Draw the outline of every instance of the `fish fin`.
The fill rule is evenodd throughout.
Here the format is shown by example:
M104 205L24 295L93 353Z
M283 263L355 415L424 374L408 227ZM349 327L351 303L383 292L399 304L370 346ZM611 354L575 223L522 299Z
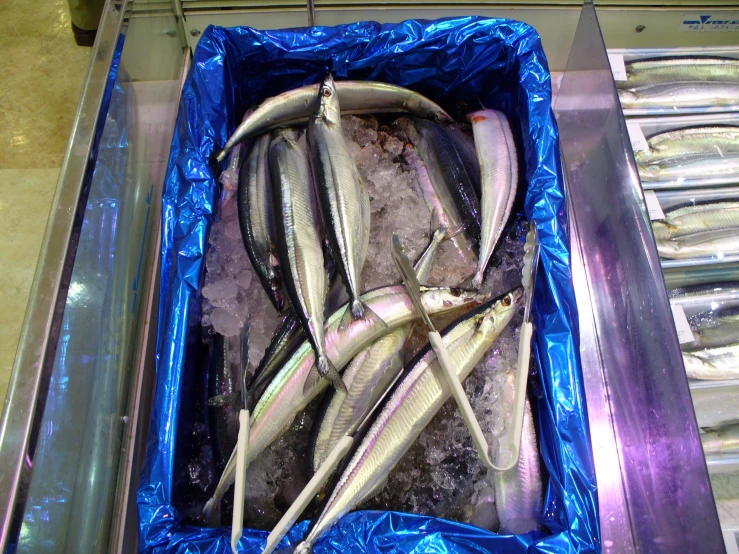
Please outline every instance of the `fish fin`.
M310 554L313 552L312 545L306 541L302 541L294 547L293 554Z
M318 382L321 378L317 367L315 363L314 363L311 368L307 377L306 378L303 389L305 395L311 388L315 387Z
M321 377L326 378L336 390L345 394L348 392L345 384L338 371L331 361L327 356L318 357L318 367L317 365L318 372Z
M387 330L389 327L385 321L375 312L367 305L361 301L357 300L357 302L361 305L363 309L363 313L362 318L367 324L378 325Z
M213 523L216 518L215 518L220 510L220 505L217 501L215 497L211 497L206 503L203 508L202 512L206 519L207 523Z
M471 285L474 290L479 290L484 280L485 271L483 267L476 272L471 281Z

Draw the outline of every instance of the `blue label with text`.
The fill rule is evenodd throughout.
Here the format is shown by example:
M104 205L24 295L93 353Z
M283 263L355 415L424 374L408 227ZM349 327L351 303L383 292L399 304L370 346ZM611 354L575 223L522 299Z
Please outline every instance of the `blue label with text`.
M685 14L680 28L684 31L735 31L739 30L739 13L726 13L722 14Z

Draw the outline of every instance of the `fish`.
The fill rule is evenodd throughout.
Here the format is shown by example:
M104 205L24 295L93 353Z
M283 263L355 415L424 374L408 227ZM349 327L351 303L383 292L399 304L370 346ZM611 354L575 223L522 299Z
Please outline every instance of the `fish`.
M282 366L287 357L293 353L305 338L305 333L294 311L290 310L283 318L279 326L274 333L270 342L252 377L247 390L244 403L246 409L252 410L266 388Z
M518 180L518 168L516 148L509 122L502 112L487 109L472 113L468 117L472 123L475 143L482 181L482 194L481 198L482 220L479 263L471 284L475 289L482 285L484 274L495 247L509 218L516 195Z
M729 106L739 104L739 83L695 81L694 82L661 83L645 85L628 90L618 90L619 99L623 108L629 109L659 107L677 108L682 107L699 107Z
M691 205L671 210L665 213L665 219L652 222L654 232L656 239L663 240L688 235L704 231L711 231L732 228L739 228L739 202L713 202Z
M310 344L305 340L287 360L261 396L251 414L247 466L253 460L288 428L296 415L329 386L325 379L320 379L315 367L315 354ZM353 320L347 325L342 325L347 306L341 306L327 319L325 328L326 352L338 368L342 368L360 351L393 329L416 321L419 317L403 286L397 285L372 290L362 295L362 299L381 320L364 319ZM429 314L441 314L482 302L486 297L476 292L454 288L423 288L421 297L424 307ZM234 480L236 459L234 450L212 496L202 510L209 519Z
M676 129L656 134L646 139L650 150L634 152L640 176L643 181L660 181L681 178L691 178L726 177L739 174L739 126L721 125L711 125Z
M686 372L689 379L700 380L726 380L739 379L739 342L726 346L706 349L693 352L682 352Z
M418 151L427 171L435 191L445 190L452 199L468 235L479 243L481 230L481 213L479 201L474 189L473 178L468 172L467 168L449 135L444 130L441 126L428 120L417 118L412 118L406 129L410 139Z
M676 298L694 296L701 296L705 295L735 292L739 295L739 281L717 281L719 282L701 283L675 287L667 291L670 298Z
M452 143L460 158L464 166L477 197L481 199L482 185L481 168L478 159L474 139L463 132L457 126L443 125L441 126L451 139Z
M475 254L472 242L467 235L463 221L447 188L440 181L431 181L428 171L415 146L408 144L404 150L404 156L407 162L416 172L419 185L426 205L439 221L439 225L443 228L463 261L464 266L472 266L476 267L478 258Z
M351 430L354 425L366 416L402 370L404 365L404 346L413 325L406 325L397 328L379 339L356 355L342 373L348 392L344 394L333 391L328 392L317 416L311 439L309 456L314 474L341 438ZM419 281L425 281L430 271L435 253L446 237L446 232L438 228L431 236L430 242L416 264L415 269Z
M436 413L451 396L451 391L439 366L434 350L428 344L406 367L402 375L377 409L370 425L340 476L328 500L303 541L295 549L296 553L304 554L311 551L316 541L336 524L338 520L364 500L371 497L381 490L389 473L411 446ZM509 323L522 303L522 289L520 288L484 304L461 318L442 334L453 366L461 380L465 379L492 344Z
M297 133L289 129L275 131L269 151L270 172L279 216L277 220L278 247L281 266L285 275L284 284L294 310L316 355L316 366L320 376L329 380L333 386L344 392L346 389L337 370L325 352L324 333L324 308L329 282L324 260L320 213L312 180L308 157L297 141Z
M701 432L701 441L705 455L712 455L728 453L739 453L739 425L734 424L718 429Z
M686 56L682 57L669 57L642 59L626 62L625 66L627 77L626 81L616 81L618 89L629 90L643 86L659 84L704 82L739 83L739 60L733 58L704 56Z
M208 360L208 419L211 435L213 439L214 454L218 465L223 467L236 444L236 438L238 431L238 413L240 396L237 389L237 382L231 370L231 350L228 338L217 332L210 344Z
M714 231L707 231L684 236L668 240L657 240L657 247L660 257L668 259L678 259L739 254L739 227Z
M410 113L437 121L450 123L454 120L438 105L423 95L406 88L386 83L369 81L338 81L335 86L344 115L372 113ZM322 84L313 84L288 91L266 100L249 114L230 137L215 159L218 163L222 162L234 147L246 139L278 128L305 124L311 116L315 108L315 102Z
M543 495L540 462L534 423L530 404L527 397L525 404L519 459L515 467L503 472L494 473L495 505L500 523L500 534L521 534L539 529L543 508Z
M277 311L281 313L285 310L287 303L282 287L282 275L277 248L277 226L268 158L271 138L268 134L256 140L243 161L239 174L237 194L238 218L243 242L248 256L263 288Z
M342 132L340 105L333 79L329 72L320 88L318 105L308 124L307 138L313 172L324 218L327 228L327 236L332 256L350 297L350 307L352 318L357 319L365 317L365 309L360 299L360 286L359 277L366 258L369 243L370 213L369 195L347 146Z
M739 341L739 307L733 306L713 311L703 312L690 317L689 322L695 339L694 343L684 344L683 348L691 351L704 348L721 347Z

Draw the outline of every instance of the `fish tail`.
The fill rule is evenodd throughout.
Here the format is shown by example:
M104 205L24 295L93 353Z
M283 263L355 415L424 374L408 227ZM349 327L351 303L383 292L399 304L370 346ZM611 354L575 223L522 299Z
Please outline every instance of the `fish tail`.
M351 312L354 319L363 319L365 316L365 305L358 299L352 300L351 308Z
M293 554L312 554L312 545L306 541L302 541L297 545L293 551Z
M480 269L474 276L471 282L471 286L476 290L479 290L482 285L484 278L484 270Z
M211 520L213 518L214 514L218 507L219 503L215 497L211 497L206 503L202 510L203 514L207 520Z
M345 394L347 393L347 388L336 368L327 356L320 356L318 360L317 368L320 375L328 380L335 389Z

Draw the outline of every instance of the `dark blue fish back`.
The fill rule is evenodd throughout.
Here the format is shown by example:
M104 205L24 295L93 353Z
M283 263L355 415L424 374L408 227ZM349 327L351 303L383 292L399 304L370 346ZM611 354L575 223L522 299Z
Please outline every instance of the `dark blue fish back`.
M205 249L219 194L211 158L226 141L247 108L281 92L320 81L328 69L339 79L378 80L412 88L440 104L458 119L481 105L505 111L523 144L522 176L526 185L525 210L527 218L536 222L541 240L541 258L533 308L535 329L534 354L540 367L541 391L536 403L541 452L548 477L542 532L505 537L464 524L428 517L390 512L358 512L347 515L316 546L316 552L543 552L552 553L601 551L596 488L579 353L577 312L572 285L564 183L559 160L558 133L551 105L550 75L538 33L526 23L500 19L465 17L431 21L413 20L395 24L363 22L348 25L277 31L208 27L197 46L189 76L184 84L164 189L161 275L156 390L144 467L138 492L141 551L230 553L230 528L213 529L184 525L177 507L188 493L175 471L189 455L187 433L192 425L188 403L198 368L200 325L199 288L203 282ZM246 529L239 545L242 552L260 553L268 532ZM284 540L284 546L298 542L307 528L307 521L296 525Z

